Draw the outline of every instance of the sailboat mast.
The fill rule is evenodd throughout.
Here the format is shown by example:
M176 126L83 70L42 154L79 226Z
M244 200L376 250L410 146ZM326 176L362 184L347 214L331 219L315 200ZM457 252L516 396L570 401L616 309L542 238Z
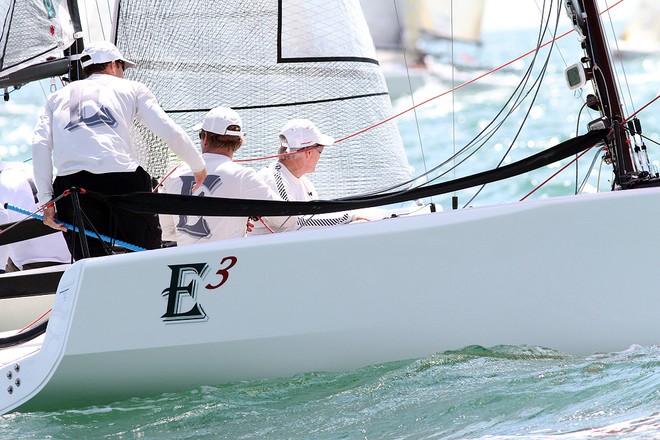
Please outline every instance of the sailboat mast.
M73 25L74 31L74 37L75 39L72 45L65 51L65 55L69 56L71 60L69 67L69 80L72 81L83 79L82 68L77 56L75 56L81 54L84 49L81 20L80 19L79 9L77 0L68 0L68 4Z
M586 37L583 45L587 55L586 63L588 64L597 96L599 109L604 119L604 125L613 131L609 139L610 153L612 157L615 174L615 184L624 189L635 176L635 169L627 133L623 126L625 120L612 65L610 54L607 45L596 0L576 0L581 4L584 36Z
M68 14L67 20L70 20L73 30L73 42L69 47L64 50L64 57L54 58L50 57L44 61L27 66L9 73L0 75L0 88L5 89L12 87L18 88L22 85L43 79L67 75L70 81L82 79L82 71L77 56L84 50L82 28L77 0L67 0ZM8 93L5 93L5 100L8 100Z

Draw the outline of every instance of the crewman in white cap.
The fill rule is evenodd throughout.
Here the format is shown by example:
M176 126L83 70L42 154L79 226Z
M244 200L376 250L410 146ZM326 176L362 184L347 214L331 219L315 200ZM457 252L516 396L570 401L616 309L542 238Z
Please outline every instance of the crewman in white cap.
M245 167L233 161L233 155L245 142L242 120L236 111L227 107L216 107L207 113L202 123L194 128L199 131L203 155L207 164L209 172L200 189L195 192L193 187L194 181L190 169L184 166L166 179L163 185L164 191L170 194L192 195L244 199L279 200L277 196L253 169ZM160 215L164 241L176 241L177 245L183 245L232 238L244 237L247 232L248 217L223 217L213 216L205 217L181 215ZM278 218L278 221L285 222L290 217ZM295 223L297 217L289 221Z
M46 203L72 187L76 187L104 194L122 194L131 192L152 190L152 179L140 165L130 134L135 120L142 123L164 141L192 169L196 188L201 185L206 175L205 162L188 135L161 108L152 92L144 84L124 79L124 70L134 66L112 43L104 42L89 45L81 55L80 60L86 79L74 82L50 95L36 125L33 141L34 174L40 204ZM81 194L80 199L82 210L89 221L85 228L148 249L161 247L161 233L157 215L138 214L123 210L112 210L103 202ZM55 204L59 221L75 224L71 197L64 197ZM88 243L91 256L105 255L111 251L101 240L90 239ZM55 209L51 206L44 209L44 223L56 229L66 230L55 218ZM82 255L73 233L67 230L65 237L74 258L79 259ZM57 175L53 182L53 167L57 169Z
M283 201L305 201L318 200L319 196L313 184L305 175L315 171L317 165L324 147L333 145L335 141L333 137L324 134L310 121L306 119L292 119L286 123L279 134L280 144L278 152L280 156L277 161L272 163L267 167L259 171L259 174L278 195ZM300 216L295 227L289 229L332 226L350 223L354 221L367 219L350 212L329 213L310 216ZM278 224L274 224L266 219L255 223L250 235L259 235L281 231L284 227Z

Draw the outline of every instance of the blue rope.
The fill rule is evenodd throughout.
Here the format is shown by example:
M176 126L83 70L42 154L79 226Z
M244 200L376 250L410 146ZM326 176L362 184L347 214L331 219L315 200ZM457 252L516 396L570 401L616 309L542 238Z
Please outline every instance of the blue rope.
M119 240L116 240L104 235L94 233L88 230L85 230L85 235L95 238L99 238L103 241L108 243L115 244L127 249L134 251L143 251L147 249ZM26 210L22 208L6 203L5 205L6 209L9 209L35 218L43 221L43 216ZM70 230L74 230L74 232L79 232L78 227L74 228L73 225L67 223L61 222L57 222L63 225Z

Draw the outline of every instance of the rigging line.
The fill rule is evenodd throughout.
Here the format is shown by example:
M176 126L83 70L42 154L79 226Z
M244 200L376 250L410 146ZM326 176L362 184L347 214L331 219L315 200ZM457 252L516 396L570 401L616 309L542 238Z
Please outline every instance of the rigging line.
M599 192L600 192L600 183L602 174L602 170L603 164L606 162L603 160L600 161L599 167L597 183L596 191Z
M605 147L600 147L596 152L589 168L588 169L584 179L583 180L582 184L580 185L579 190L576 194L581 194L584 189L593 170L600 153L604 150ZM602 162L601 160L601 164L602 166Z
M628 81L626 70L623 61L622 56L619 61L624 79L624 84L626 85L628 96L630 100L630 104L634 111L635 106L633 100L633 98ZM608 15L611 30L615 45L618 51L620 52L620 49L618 40L616 37L616 33L612 17L612 14L608 12L607 17ZM626 107L626 112L630 112L627 108L627 104L624 100L623 106ZM605 1L606 8L608 3L607 0Z
M425 100L408 109L402 111L373 125L369 126L364 129L340 139L337 142L346 140L361 134L393 120L419 107L427 104L430 102L469 85L493 73L511 65L523 58L524 58L538 51L539 48L537 47L503 64L459 85L440 94ZM564 37L574 31L569 30L555 39L557 40ZM549 41L539 47L545 47L553 42Z
M630 120L657 100L660 99L660 94L643 106L638 110L627 118L620 124L623 126ZM558 172L554 174L548 179L541 184L531 192L524 197L521 201L526 198L546 183L557 175L561 171L566 167L564 167ZM643 138L657 145L660 145L659 143L651 139L644 135L642 135ZM584 150L586 151L579 156L575 158L574 161L578 159L588 150ZM600 182L600 177L598 181L597 191L599 190ZM602 162L601 165L602 168Z
M456 166L460 165L468 158L485 145L487 141L491 139L494 134L516 110L520 104L531 91L525 92L525 88L530 78L538 56L538 51L536 51L530 64L519 83L512 94L507 100L492 120L455 155L450 157L440 164L429 170L429 173L438 170L456 158L470 149L475 148L466 158L459 162ZM379 193L392 190L414 182L421 176L402 183L401 183L390 188L371 193ZM452 168L429 180L429 183L434 181L450 172ZM540 34L538 42L542 41L542 34ZM506 113L505 111L510 104L511 108ZM501 122L495 122L503 115ZM481 144L474 148L477 142ZM534 84L538 83L538 79L533 83ZM423 184L417 187L424 186Z
M646 140L656 145L659 145L660 147L660 143L650 138L645 135L641 135L639 136Z
M454 29L454 1L450 0L450 24L451 46L450 44L451 52L451 62L450 66L451 70L451 83L452 89L455 85L455 52ZM456 93L451 93L452 105L452 148L453 156L456 157L456 122L455 101ZM453 172L453 177L456 178L456 164L454 159ZM458 200L456 190L454 193L455 200ZM451 203L457 203L456 201Z
M414 109L415 101L409 67L406 54L407 50L404 43L403 27L399 19L399 12L397 6L397 0L392 0L398 27L399 39L402 45L402 50L410 95L411 102ZM427 164L425 154L417 112L415 108L413 112L415 122L422 161L426 175L427 169Z
M295 151L292 151L288 153L284 153L266 156L255 158L237 159L233 159L233 162L245 162L258 161L270 159L274 159L291 156L297 154L301 153L300 149ZM305 150L317 149L322 148L328 148L333 146L335 144L328 146L324 146L306 147ZM339 141L335 141L336 144Z
M574 29L570 29L552 40L546 42L498 67L490 70L470 80L440 94L423 101L410 108L396 114L382 121L341 139L341 140L345 140L363 133L377 127L401 116L413 110L418 107L422 106L449 93L452 93L459 89L475 82L520 60L532 54L537 52L539 48L542 48L555 42L574 32ZM615 7L625 0L620 0L600 13L601 15Z
M516 133L508 148L495 168L500 168L503 163L513 148L525 124L531 113L534 104L539 94L552 53L552 49L556 46L552 44L549 50L542 68L539 74L532 85L525 98L534 90L534 94L530 104ZM551 0L546 20L544 13L539 32L538 42L541 41L548 31L552 16L554 0ZM464 208L474 201L487 184L484 183L466 203ZM559 18L559 8L556 15L553 37L555 36L558 30ZM544 0L543 5L543 11L545 11L546 2ZM558 2L558 7L561 5Z
M422 140L422 134L419 125L419 118L417 114L417 109L413 110L413 114L415 121L415 126L417 129L417 140L419 143L419 149L422 156L422 164L424 167L424 176L428 172L426 162L426 155L424 149L424 143ZM412 81L410 78L410 68L406 54L407 50L405 44L402 44L403 51L403 61L406 67L406 74L408 81L408 89L410 92L410 101L415 108L415 95L413 92ZM403 42L403 27L399 18L399 11L396 5L397 0L392 0L392 4L394 5L394 11L399 32L399 41ZM412 49L416 51L416 48Z
M576 138L579 134L580 119L581 119L582 112L586 107L587 106L586 101L580 109L578 113L576 124L575 134ZM578 187L579 173L579 162L575 161L576 165L575 182L576 186L575 187L575 193L576 195L581 191ZM588 177L588 172L587 175Z
M633 118L643 110L645 109L653 103L660 98L660 95L657 95L657 96L632 114L628 116L629 117L622 122L626 123Z
M534 59L527 70L522 80L516 88L514 92L488 125L463 148L457 154L461 154L468 150L477 141L481 142L479 146L475 148L469 155L456 165L460 165L482 148L504 124L509 117L517 110L521 103L532 90L525 92L525 88L535 64L536 54ZM433 169L436 170L450 162L454 158L451 157ZM444 176L451 171L451 169L437 176L432 181ZM495 122L504 113L503 119L493 126ZM506 108L511 103L511 108L505 113ZM487 133L486 129L492 126L492 127Z
M550 53L545 61L543 71L535 80L529 90L525 92L525 87L530 77L536 62L540 49L537 49L531 62L523 78L512 95L498 113L488 125L464 147L457 154L461 154L470 149L478 139L482 143L476 148L465 158L459 162L456 166L460 165L482 148L486 143L494 134L515 111L531 92L536 88L537 93L549 61ZM548 28L550 23L551 9L548 12L548 19L540 29L537 43L537 47L540 47L544 35L548 32ZM505 109L513 101L512 108L507 112L502 121L498 122L486 135L487 130L503 113ZM430 171L435 171L453 160L457 156L453 156L434 168ZM430 180L429 183L434 181L450 172L452 168ZM556 34L559 25L555 25L554 36ZM389 189L394 189L403 185L401 184ZM558 24L559 15L558 13L556 23ZM527 115L533 106L530 105ZM416 187L418 188L426 185L423 184ZM405 184L414 182L414 179Z
M539 0L535 1L535 4L540 13L542 18L546 15L544 13L545 7L545 0L543 3L543 7L539 7L538 1ZM561 48L557 46L556 49L565 67L569 66L568 65L561 50ZM550 9L552 9L552 5L551 3ZM561 7L561 5L558 6Z
M104 22L101 14L99 1L95 1L94 3L96 11L96 17L101 25L100 27L101 33L103 40L108 40L108 37L106 35L106 30L103 24ZM88 9L88 2L85 2L85 8L87 24L87 29L90 29L92 25L92 21L90 18L90 14L91 12L89 7ZM106 1L106 3L109 9L109 5Z
M535 65L538 52L536 52L522 79L516 87L514 91L492 120L471 140L454 156L450 157L440 164L429 170L429 173L438 170L447 164L451 162L460 155L471 149L474 149L468 156L455 165L459 166L486 144L505 122L515 111L519 107L520 102L525 99L520 96L527 96L531 91L525 92L525 88ZM371 194L378 194L396 189L415 182L420 176L392 187L368 193ZM427 184L432 182L442 177L451 172L452 168L429 180ZM503 115L501 122L494 123ZM506 113L505 111L510 104L511 108ZM478 141L480 145L474 147ZM424 184L416 186L421 188Z
M183 164L179 163L170 170L161 180L153 189L152 192L157 192L157 191L164 183L175 171L177 169Z
M568 167L575 161L576 161L589 151L593 146L586 149L565 165L556 172L549 177L526 195L518 201L523 201L555 177Z

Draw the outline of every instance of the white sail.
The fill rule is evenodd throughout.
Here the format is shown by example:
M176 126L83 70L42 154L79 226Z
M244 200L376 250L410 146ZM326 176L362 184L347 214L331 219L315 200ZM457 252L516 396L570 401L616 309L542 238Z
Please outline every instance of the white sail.
M640 0L639 4L623 31L619 42L620 50L629 54L636 53L649 53L660 52L660 22L658 19L660 16L660 3L656 0Z
M366 19L375 45L377 49L403 49L403 32L405 32L405 17L404 0L360 0L361 5Z
M484 0L464 0L460 1L450 0L360 0L375 44L378 49L396 49L415 50L421 38L436 38L451 39L476 43L481 42L481 23L484 10Z
M137 68L127 71L127 77L141 81L152 89L165 109L183 127L189 129L212 107L223 105L236 109L244 121L248 144L238 152L237 159L271 156L277 152L279 131L287 120L293 118L310 118L321 130L341 139L380 122L393 115L387 89L358 0L258 0L247 2L235 0L190 3L173 0L121 0L119 8L117 45L127 57L137 62ZM391 122L327 148L312 179L324 199L382 189L409 179L408 163L396 126ZM161 160L165 155L157 153L145 161L153 175L163 175L168 165ZM139 130L139 136L149 143L156 140ZM267 162L247 163L258 168L265 166ZM155 34L152 29L163 29L165 33Z
M449 39L479 43L481 39L481 25L484 8L484 0L417 0L417 17L419 21L419 31L435 38Z
M3 23L0 36L0 77L4 76L26 67L43 62L53 57L62 57L62 52L74 42L74 31L69 12L69 7L66 0L24 0L18 1L0 0L0 17Z

